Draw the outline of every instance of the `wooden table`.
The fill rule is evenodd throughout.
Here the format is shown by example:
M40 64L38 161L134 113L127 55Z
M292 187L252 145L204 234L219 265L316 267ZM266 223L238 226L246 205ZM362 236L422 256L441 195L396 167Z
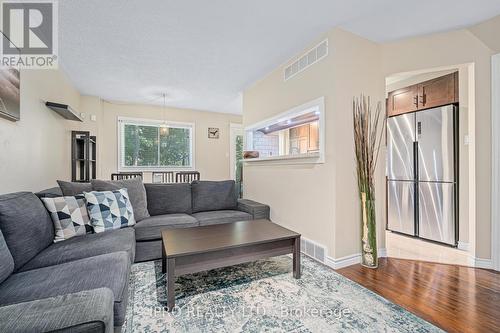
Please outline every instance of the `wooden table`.
M167 229L162 231L162 271L167 274L167 308L171 312L175 305L175 291L174 284L176 276L239 264L260 259L292 253L293 257L293 277L299 279L301 274L300 263L300 234L280 226L268 220L254 220L206 226L175 229Z

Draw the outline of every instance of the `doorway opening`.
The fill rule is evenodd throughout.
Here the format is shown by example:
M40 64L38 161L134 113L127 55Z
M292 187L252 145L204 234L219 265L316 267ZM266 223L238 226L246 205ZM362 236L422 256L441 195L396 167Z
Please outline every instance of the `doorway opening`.
M491 252L493 269L500 271L500 209L499 205L500 199L500 54L492 56L492 69L491 82L492 88L491 92L492 94L491 121L492 125L492 184L491 219L492 237L491 241L492 243Z

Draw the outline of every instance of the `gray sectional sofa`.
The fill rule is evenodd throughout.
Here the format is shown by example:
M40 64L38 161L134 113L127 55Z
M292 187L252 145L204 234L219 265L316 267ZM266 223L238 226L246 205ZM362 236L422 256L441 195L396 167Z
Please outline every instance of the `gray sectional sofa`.
M53 244L54 235L53 222L38 196L58 196L62 193L56 188L37 193L23 192L0 195L0 332L31 332L54 331L89 332L110 332L123 325L126 311L130 267L133 262L161 259L161 230L167 228L182 228L255 219L269 218L269 207L254 201L236 198L233 182L197 182L192 184L145 184L147 196L147 207L150 216L137 223L134 227L75 237Z

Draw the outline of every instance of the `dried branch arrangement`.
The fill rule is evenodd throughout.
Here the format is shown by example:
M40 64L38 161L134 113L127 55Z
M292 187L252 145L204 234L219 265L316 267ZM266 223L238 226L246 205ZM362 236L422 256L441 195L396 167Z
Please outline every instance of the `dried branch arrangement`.
M362 264L369 267L377 267L378 263L376 240L376 230L375 207L374 203L375 197L375 183L374 176L379 155L385 121L385 117L382 113L382 109L381 102L377 103L376 109L373 111L371 107L370 97L362 96L353 100L353 116L354 138L358 183L358 187L361 201L362 215Z

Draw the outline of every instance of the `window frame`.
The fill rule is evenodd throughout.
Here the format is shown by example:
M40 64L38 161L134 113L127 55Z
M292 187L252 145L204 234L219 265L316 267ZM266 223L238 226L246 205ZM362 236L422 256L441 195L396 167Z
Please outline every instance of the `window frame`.
M163 120L151 119L124 117L117 117L117 160L118 172L145 171L191 171L195 170L195 123L190 122L166 121L168 128L184 128L190 130L190 165L182 167L176 166L125 166L122 146L124 133L124 125L140 125L157 127L166 122Z
M291 118L306 114L312 111L319 111L319 148L318 152L307 153L291 155L283 155L267 157L262 157L249 159L245 159L244 162L253 163L267 162L277 164L308 164L306 163L320 164L325 163L325 100L323 96L295 107L271 117L245 127L244 130L244 144L245 150L253 150L253 131L285 120Z

